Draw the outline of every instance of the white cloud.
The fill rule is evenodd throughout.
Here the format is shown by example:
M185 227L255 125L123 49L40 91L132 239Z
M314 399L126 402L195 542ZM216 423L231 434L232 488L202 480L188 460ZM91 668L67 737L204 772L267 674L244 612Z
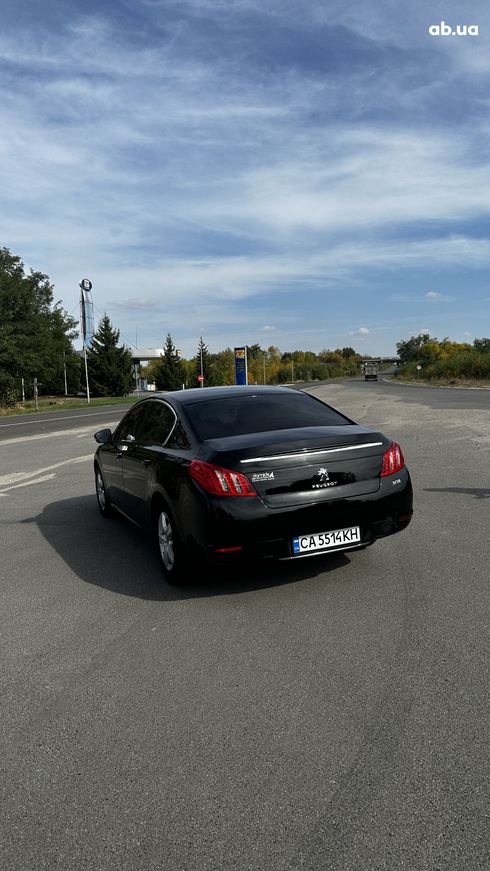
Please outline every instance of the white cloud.
M110 13L64 18L63 31L45 24L0 35L0 55L12 70L0 96L0 166L1 180L0 239L29 264L48 273L66 302L75 301L79 279L89 274L100 308L114 309L123 330L131 330L136 314L159 336L169 319L195 332L246 327L263 333L282 326L295 305L292 335L305 335L295 299L307 301L310 290L341 306L347 288L366 285L381 273L393 275L394 301L407 301L438 317L453 306L423 306L423 292L406 292L406 271L487 268L490 264L490 241L464 235L464 222L487 216L490 179L486 122L455 125L426 111L427 100L462 63L462 42L426 39L427 8L417 2L408 15L396 14L395 0L331 0L327 5L291 0L147 0L139 5L155 22L155 39L141 40L141 30L129 35ZM257 64L251 50L244 65L240 52L251 35L240 34L238 56L202 48L200 30L193 32L192 16L214 19L209 28L232 30L250 12L279 22L282 30L305 37L340 26L350 28L373 62L372 74L366 74L366 64L324 68L306 64ZM415 45L434 55L443 51L448 58L438 77L420 75L404 52ZM384 46L399 45L400 64L387 63ZM355 316L361 322L378 316L359 308ZM424 297L433 303L450 298L433 291ZM381 42L384 51L377 66L374 53ZM469 40L467 49L482 55L480 48ZM261 297L274 295L258 313ZM406 76L420 84L407 88ZM253 296L255 309L243 304ZM182 7L188 20L178 19Z
M430 302L450 302L452 299L452 297L438 292L431 291L426 293L424 299Z
M328 125L316 135L315 143L300 135L295 135L294 157L279 150L273 162L246 170L230 183L222 184L218 196L200 203L196 198L192 206L193 217L216 230L230 229L241 232L253 226L277 239L302 230L319 234L399 226L414 222L439 221L450 225L451 220L476 218L488 213L488 200L485 193L490 185L490 161L483 157L478 164L467 160L472 138L454 134L449 142L447 137L426 128L418 131L377 129L371 127L338 128L334 125ZM451 173L440 185L435 182L446 163L451 163ZM328 148L329 160L324 159L324 150Z
M294 71L256 83L237 74L224 59L205 62L179 54L163 37L159 51L128 44L122 52L117 29L101 16L89 16L68 24L64 39L45 33L40 52L38 38L18 40L0 37L0 56L22 67L40 66L48 72L55 63L56 73L6 97L0 122L9 135L0 145L7 184L5 195L14 197L19 190L29 197L29 205L45 210L48 196L54 210L71 198L97 191L97 182L112 183L110 206L116 212L120 201L131 200L135 224L144 213L150 226L161 228L167 214L173 223L191 220L198 227L241 236L282 241L299 231L320 236L434 220L446 223L487 214L486 192L490 184L490 162L484 157L475 160L478 127L448 136L427 125L401 127L329 121L341 108L347 83L355 92L364 79L327 78ZM351 4L334 4L331 23L359 21L361 30L367 17ZM146 161L125 161L131 144L146 150ZM299 5L292 3L284 14L301 26ZM238 150L235 163L232 149L218 162L212 148L225 149L227 144ZM319 112L323 113L312 134L303 120ZM212 0L206 8L221 11L228 5ZM440 184L441 169L449 164L452 170ZM247 9L258 4L239 3L233 9ZM64 124L53 123L53 115L64 118ZM371 102L378 89L370 89Z
M63 265L57 280L57 287L77 288L82 272L86 272L94 283L94 298L98 307L109 312L121 300L133 300L132 293L137 286L154 325L154 311L148 307L153 306L174 322L180 322L185 306L185 323L191 319L197 329L229 323L257 323L254 309L242 305L245 300L253 298L258 301L265 294L270 295L271 306L275 296L284 300L283 315L290 311L286 296L294 302L299 286L303 294L307 288L320 289L327 299L338 300L338 282L352 281L371 267L381 270L389 271L442 263L448 266L459 263L463 250L467 257L490 264L490 242L485 250L475 250L471 241L458 238L453 240L434 240L423 243L379 245L378 251L361 244L341 244L328 251L295 256L233 257L197 259L165 259L146 267L126 266L108 262L96 254L83 269L75 267L71 256ZM52 276L53 271L40 251L42 268ZM123 319L124 309L118 308L118 318ZM141 307L138 314L143 317L145 310ZM293 319L299 328L298 316ZM128 314L128 328L131 321Z
M262 332L269 332L274 331L276 330L275 326L267 324L263 326L262 326L259 331Z
M349 335L354 337L363 338L369 335L370 335L370 330L365 327L361 327L357 329L357 330L349 332Z
M112 304L117 308L131 310L153 310L157 308L157 303L155 300L151 300L139 298L131 298L124 300L118 301Z

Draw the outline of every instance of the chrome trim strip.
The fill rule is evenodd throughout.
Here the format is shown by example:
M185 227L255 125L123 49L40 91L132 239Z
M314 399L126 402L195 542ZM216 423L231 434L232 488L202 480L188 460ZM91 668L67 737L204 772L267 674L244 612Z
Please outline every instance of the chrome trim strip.
M166 446L172 435L176 427L178 421L178 417L175 410L169 403L164 400L161 400L172 412L174 415L174 422L170 431L166 439L161 445Z
M280 455L276 455L264 457L258 457L242 460L239 462L242 464L257 462L263 462L273 460L319 455L342 452L377 446L382 446L384 442L374 442L351 446L334 448L315 451L305 451L300 453Z

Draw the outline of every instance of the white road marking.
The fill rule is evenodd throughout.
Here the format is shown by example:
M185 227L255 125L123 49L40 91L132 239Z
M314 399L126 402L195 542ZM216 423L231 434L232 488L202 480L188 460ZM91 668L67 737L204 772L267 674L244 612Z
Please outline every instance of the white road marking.
M52 479L56 477L56 473L53 472L44 476L37 478L33 480L24 481L24 482L7 487L0 491L0 495L5 495L10 491L17 488L29 486L35 484L41 483Z
M93 453L59 462L52 465L28 472L16 472L8 475L0 476L0 486L4 487L10 485L19 486L18 482L27 480L31 483L36 483L42 480L46 480L46 478L41 479L37 477L60 467L85 462L93 459ZM35 481L29 480L35 477ZM7 488L12 490L12 486ZM48 477L55 477L53 475Z
M104 413L106 407L101 406L101 411L95 412L90 412L83 414L73 415L61 417L57 416L54 418L45 418L42 415L34 420L5 423L0 424L0 428L15 426L23 426L33 424L56 422L60 420L71 420L79 418L85 418L89 416L99 416ZM108 407L112 409L109 413L114 413L112 405Z
M93 427L87 427L83 428L73 429L40 434L29 436L11 438L3 440L0 440L0 448L4 446L42 439L46 439L50 438L63 436L69 438L73 436L81 436L92 433L92 435L94 431ZM118 422L108 422L107 427L112 428L116 426Z

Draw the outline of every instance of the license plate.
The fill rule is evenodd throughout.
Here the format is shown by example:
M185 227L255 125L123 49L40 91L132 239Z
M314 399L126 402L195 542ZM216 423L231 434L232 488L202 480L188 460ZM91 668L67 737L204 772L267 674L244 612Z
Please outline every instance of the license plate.
M346 546L354 545L361 542L360 527L356 526L327 532L299 536L294 538L292 542L294 555L310 552L325 550Z

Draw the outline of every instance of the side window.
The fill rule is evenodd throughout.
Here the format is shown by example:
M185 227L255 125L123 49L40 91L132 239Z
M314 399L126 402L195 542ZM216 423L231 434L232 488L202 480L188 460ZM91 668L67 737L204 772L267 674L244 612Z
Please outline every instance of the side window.
M190 445L187 435L180 421L178 420L169 440L165 446L172 448L184 449L188 449Z
M136 440L138 440L144 426L147 412L147 403L140 403L125 416L117 429L115 435L117 441L124 441L129 434Z
M165 402L151 401L145 403L147 406L147 413L143 423L143 427L139 434L138 439L140 441L157 444L163 444L168 437L175 423L176 417L172 409Z

